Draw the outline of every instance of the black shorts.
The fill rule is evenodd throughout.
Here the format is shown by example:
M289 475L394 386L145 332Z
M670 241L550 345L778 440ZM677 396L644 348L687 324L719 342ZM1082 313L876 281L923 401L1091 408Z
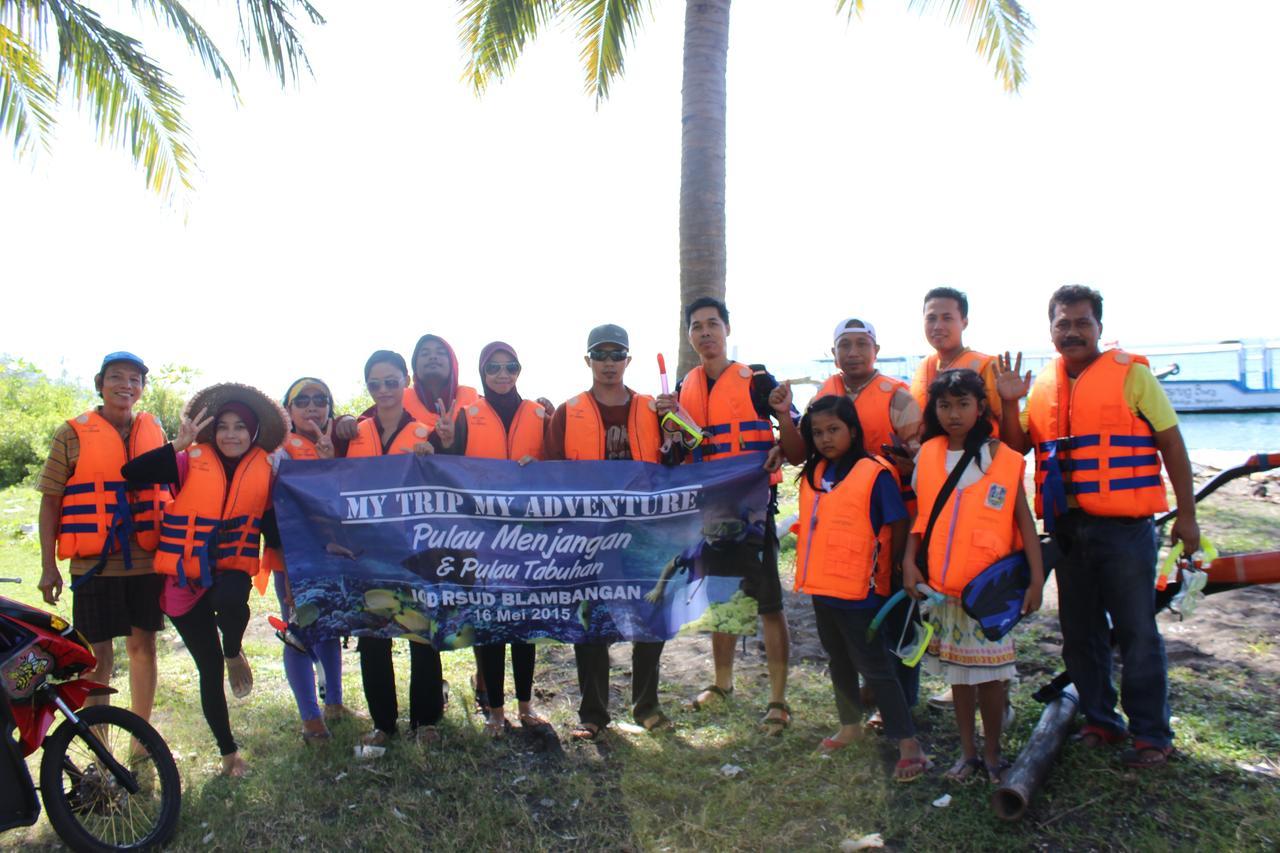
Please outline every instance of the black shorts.
M704 548L702 556L704 570L710 576L741 577L740 589L747 596L756 601L758 614L765 615L781 612L783 608L783 597L778 563L779 545L776 533L774 516L770 514L765 521L765 533L763 541L751 541Z
M160 631L164 625L163 614L160 608L160 597L164 582L161 574L141 573L133 576L94 576L72 593L74 626L92 643L103 642L117 637L129 636L134 628L150 631Z

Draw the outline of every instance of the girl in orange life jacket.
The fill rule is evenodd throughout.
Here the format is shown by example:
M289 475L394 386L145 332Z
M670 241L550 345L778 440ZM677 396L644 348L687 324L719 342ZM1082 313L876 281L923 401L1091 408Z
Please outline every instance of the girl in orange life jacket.
M458 421L465 424L465 444L455 436L445 451L459 450L472 457L513 460L522 465L545 457L543 438L547 421L554 411L550 404L522 399L515 386L521 367L512 345L496 340L483 347L479 362L484 396L459 409ZM506 643L475 647L477 674L474 684L477 702L487 716L486 733L495 738L503 737L508 726L504 708L504 692ZM549 724L534 711L531 703L536 651L535 644L512 641L511 646L512 668L520 724L527 728Z
M317 743L332 737L326 723L354 715L343 704L341 641L336 637L312 643L306 653L283 643L284 670L302 719L304 742ZM292 428L283 445L271 459L276 467L285 459L303 460L328 459L345 456L347 442L333 439L333 397L327 385L319 379L305 376L291 384L282 401L290 417ZM292 591L281 548L266 548L263 555L263 570L272 576L283 619L290 621L293 605ZM316 665L321 667L323 678L322 696L325 705L322 713L317 700Z
M140 456L125 465L122 472L128 482L180 483L175 498L166 505L155 563L156 572L166 576L160 604L181 636L198 669L202 710L222 753L222 772L229 776L242 776L246 767L231 732L223 681L224 666L236 697L246 697L252 688L252 674L240 644L249 619L248 595L259 566L259 540L280 547L269 496L273 470L267 456L281 444L285 434L285 417L279 406L254 388L226 383L202 390L189 401L175 441Z
M408 377L407 367L401 355L380 349L370 356L364 367L366 385L375 403L372 416L360 418L356 434L347 447L347 459L406 453L428 454L434 451L429 441L430 429L405 410L403 393ZM363 738L365 745L383 745L397 733L398 708L390 638L361 637L358 642L364 691L374 729ZM424 744L440 739L435 726L443 715L444 689L439 651L421 642L411 642L410 701L410 727L417 741Z
M873 691L886 734L898 741L900 756L893 777L899 781L912 781L932 766L915 738L913 723L882 632L867 640L867 630L889 590L889 580L879 566L879 550L886 546L900 552L906 532L908 514L889 462L866 454L856 410L847 395L819 397L804 415L800 427L808 453L801 475L799 532L796 555L796 591L812 594L819 638L830 659L830 669L841 726L836 735L823 739L818 750L826 755L846 747L860 735L863 712L857 681L860 673Z
M1022 456L992 437L983 380L974 370L960 369L943 372L931 383L925 417L925 441L917 457L916 478L919 512L904 553L904 582L910 595L921 597L915 586L924 580L915 559L941 487L967 450L977 449L978 455L963 472L929 536L927 559L929 585L949 597L932 612L937 630L924 665L951 685L963 753L946 775L950 779L963 780L985 769L992 783L998 783L1008 764L1000 759L1000 739L1006 700L1005 682L1016 674L1014 645L1011 634L998 641L987 640L976 621L963 612L958 596L969 579L1016 548L1024 546L1033 577L1022 606L1024 614L1039 609L1043 584L1043 567L1034 524L1022 486L1024 467ZM984 733L984 756L977 755L974 713L981 707Z

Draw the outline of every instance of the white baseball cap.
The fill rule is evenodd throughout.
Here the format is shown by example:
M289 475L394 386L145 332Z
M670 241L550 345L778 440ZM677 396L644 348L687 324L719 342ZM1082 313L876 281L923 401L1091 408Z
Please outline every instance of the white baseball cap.
M835 328L833 335L833 343L838 341L843 335L853 333L866 334L872 339L873 343L877 343L875 327L871 324L856 318L849 318L840 322Z

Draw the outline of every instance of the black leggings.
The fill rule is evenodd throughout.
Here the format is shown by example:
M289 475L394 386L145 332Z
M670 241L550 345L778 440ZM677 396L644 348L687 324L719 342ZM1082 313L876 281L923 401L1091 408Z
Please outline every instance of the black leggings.
M186 614L170 617L198 668L202 709L223 756L235 753L238 748L231 732L227 703L223 683L225 663L223 658L235 658L240 654L243 636L249 621L248 597L252 582L250 575L238 570L216 572L211 587Z
M391 735L397 731L398 704L390 638L360 637L358 644L362 679L367 705L375 728ZM443 678L439 652L429 645L410 641L409 723L412 730L421 725L436 725L443 715Z
M477 647L483 681L490 706L496 708L502 708L504 704L504 695L506 644L494 644ZM535 645L531 643L511 642L512 671L516 698L520 702L531 702L536 653Z

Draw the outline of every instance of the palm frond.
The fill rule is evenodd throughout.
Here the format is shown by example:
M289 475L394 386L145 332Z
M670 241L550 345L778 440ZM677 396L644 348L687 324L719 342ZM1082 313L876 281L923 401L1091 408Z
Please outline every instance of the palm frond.
M994 65L995 75L1002 83L1006 91L1017 91L1026 79L1024 52L1034 26L1029 16L1017 0L910 0L909 7L922 13L947 5L946 15L949 22L960 22L967 26L970 40L975 40L978 53Z
M300 7L313 24L322 25L326 20L308 0L237 0L242 46L246 56L252 56L255 43L259 55L276 74L282 86L298 82L302 70L311 75L311 67L300 37L294 24L294 16L289 6Z
M650 15L650 0L567 0L566 12L576 23L577 35L581 43L580 57L586 70L586 92L595 96L597 104L607 97L610 83L623 72L625 50L634 39L643 16Z
M164 195L172 195L175 181L190 189L194 161L187 127L181 114L182 96L170 85L167 73L147 56L138 41L103 24L95 12L71 0L52 0L43 4L57 25L59 45L58 87L67 87L79 105L88 108L101 140L123 145L145 172L147 187Z
M21 156L31 152L37 146L47 150L54 123L53 113L57 96L56 85L45 71L34 48L14 31L0 23L0 132L12 135L16 153Z
M466 55L463 78L477 94L482 94L492 80L501 80L513 69L524 47L557 12L559 4L556 0L461 0L461 12L459 18L459 42Z
M855 17L860 17L864 9L863 0L837 0L836 9L837 15L845 11L848 19L851 23Z
M219 82L225 78L234 93L238 88L234 75L229 65L209 34L178 0L131 0L135 12L149 12L156 22L182 35L190 50Z

